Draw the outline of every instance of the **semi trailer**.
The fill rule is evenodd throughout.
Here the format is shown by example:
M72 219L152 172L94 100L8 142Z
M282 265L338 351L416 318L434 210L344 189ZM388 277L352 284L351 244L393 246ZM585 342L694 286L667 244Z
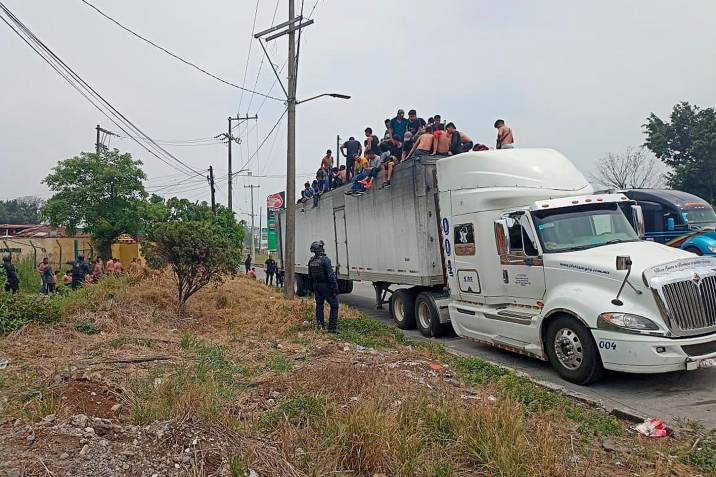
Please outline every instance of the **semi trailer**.
M716 260L644 240L642 208L623 194L594 194L589 182L564 155L552 149L512 149L508 150L470 152L444 158L422 157L398 163L389 188L382 188L380 181L363 195L346 195L347 186L323 194L315 207L310 203L296 206L296 293L303 297L312 289L307 267L311 242L322 239L335 267L341 293L351 293L354 281L369 281L375 287L377 308L387 303L394 323L402 329L418 328L426 337L439 336L453 329L457 335L550 362L563 379L586 385L598 379L605 369L641 374L716 367ZM285 237L285 210L279 219L280 237Z

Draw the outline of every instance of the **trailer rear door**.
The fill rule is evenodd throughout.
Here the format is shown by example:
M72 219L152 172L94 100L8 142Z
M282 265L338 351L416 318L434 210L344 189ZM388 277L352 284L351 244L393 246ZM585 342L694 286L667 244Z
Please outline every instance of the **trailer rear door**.
M349 272L349 261L348 254L347 233L345 217L345 208L334 209L335 244L336 254L336 270L339 275L345 274L346 276Z

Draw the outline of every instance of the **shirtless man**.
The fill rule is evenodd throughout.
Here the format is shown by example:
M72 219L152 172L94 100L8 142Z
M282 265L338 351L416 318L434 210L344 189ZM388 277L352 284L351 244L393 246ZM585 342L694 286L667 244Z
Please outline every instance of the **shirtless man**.
M123 272L123 268L122 264L118 259L114 258L113 259L114 264L113 269L114 273L117 275L121 274Z
M419 136L415 141L412 149L409 154L406 158L417 157L428 155L431 153L433 146L434 139L433 134L433 130L432 126L427 126L424 133Z
M505 121L499 118L494 124L494 126L497 130L497 134L496 149L510 149L514 148L514 139L512 131L510 127L506 125Z
M435 140L434 138L433 144L432 155L443 156L450 156L450 137L445 130L445 126L441 123L437 123L437 129L434 134Z
M462 132L456 130L455 124L451 122L446 125L446 130L450 138L451 150L452 154L459 154L459 153L471 151L474 145L473 140L469 136Z

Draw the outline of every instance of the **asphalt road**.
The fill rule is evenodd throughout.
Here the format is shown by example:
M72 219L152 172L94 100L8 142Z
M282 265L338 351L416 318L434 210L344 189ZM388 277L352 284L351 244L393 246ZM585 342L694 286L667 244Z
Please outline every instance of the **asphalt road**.
M625 410L637 416L662 418L671 422L678 418L698 419L710 428L716 428L716 368L686 372L681 372L653 375L641 375L610 372L599 382L587 387L575 385L562 380L547 363L487 346L468 339L456 338L435 339L451 350L462 354L474 356L524 372L532 378L564 389L600 403L609 409L615 408ZM355 282L353 294L340 296L340 301L361 310L368 315L384 322L392 324L386 305L384 310L376 310L373 287L368 283ZM424 339L417 329L403 332L412 338Z

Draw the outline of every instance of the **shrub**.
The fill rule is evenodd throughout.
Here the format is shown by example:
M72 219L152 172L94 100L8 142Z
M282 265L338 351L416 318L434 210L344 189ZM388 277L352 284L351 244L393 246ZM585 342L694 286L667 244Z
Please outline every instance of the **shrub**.
M0 333L7 333L16 330L31 321L36 321L40 323L50 323L56 321L60 318L60 309L51 297L45 295L25 294L11 295L2 293L0 296Z

